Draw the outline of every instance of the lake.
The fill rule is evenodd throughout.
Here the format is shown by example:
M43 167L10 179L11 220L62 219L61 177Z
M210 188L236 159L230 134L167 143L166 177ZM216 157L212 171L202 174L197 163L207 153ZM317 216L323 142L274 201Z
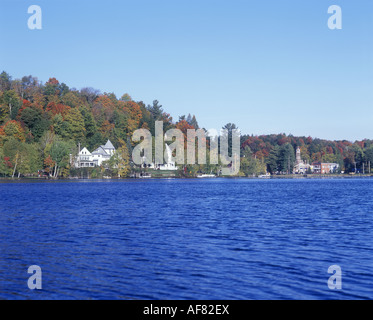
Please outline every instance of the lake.
M44 182L0 182L0 299L235 299L373 299L373 179L274 179L262 180L242 179L150 180L97 181L93 180ZM28 276L27 270L33 264L42 268L42 290L30 290L27 285ZM328 269L333 264L342 268L342 290L329 290L328 285Z

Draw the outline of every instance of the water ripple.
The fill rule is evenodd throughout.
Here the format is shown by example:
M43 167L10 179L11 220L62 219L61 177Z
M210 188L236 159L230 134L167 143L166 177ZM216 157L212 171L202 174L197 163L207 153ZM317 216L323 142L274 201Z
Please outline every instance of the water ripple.
M111 181L20 183L0 183L0 298L7 299L372 299L373 276L372 233L373 181L368 179L334 180L216 180L183 180ZM27 287L27 267L34 264L40 265L43 271L43 291L30 291ZM328 290L328 267L335 264L342 266L343 291Z

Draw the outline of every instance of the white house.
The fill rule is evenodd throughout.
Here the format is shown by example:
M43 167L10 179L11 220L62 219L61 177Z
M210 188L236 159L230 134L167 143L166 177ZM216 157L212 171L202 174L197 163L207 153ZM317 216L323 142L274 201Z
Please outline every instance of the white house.
M168 144L166 142L165 146L167 154L167 162L163 164L157 164L153 162L150 163L146 157L142 157L142 162L141 167L143 168L147 168L155 170L167 171L165 170L172 171L177 171L178 169L175 162L173 161L172 160L172 152Z
M110 140L108 140L106 144L99 146L96 150L91 153L87 148L83 148L79 153L77 157L76 156L73 162L71 157L71 162L76 168L89 167L95 167L100 166L104 161L108 161L116 151Z

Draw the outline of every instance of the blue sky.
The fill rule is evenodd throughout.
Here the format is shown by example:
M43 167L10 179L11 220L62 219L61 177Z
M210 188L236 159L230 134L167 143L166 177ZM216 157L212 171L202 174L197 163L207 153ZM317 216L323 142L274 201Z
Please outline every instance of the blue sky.
M239 0L181 0L91 1L50 0L46 1L0 0L0 69L9 72L15 79L30 74L46 82L50 76L78 89L88 86L99 89L103 92L114 92L118 97L127 92L136 100L142 100L149 105L156 98L175 119L182 114L195 114L200 124L206 128L219 128L229 122L235 123L244 133L253 134L286 133L330 139L354 139L373 138L373 1L369 0L267 0L261 1ZM343 30L331 30L327 28L328 6L338 4L343 11ZM29 30L27 7L34 4L40 5L43 15L43 30Z

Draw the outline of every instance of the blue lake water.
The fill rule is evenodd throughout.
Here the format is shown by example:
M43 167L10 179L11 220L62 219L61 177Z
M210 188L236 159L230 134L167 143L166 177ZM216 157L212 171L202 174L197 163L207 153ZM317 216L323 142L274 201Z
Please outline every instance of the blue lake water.
M306 180L269 180L213 179L209 180L148 180L0 183L0 299L245 299L373 299L373 179ZM39 265L42 270L42 290L31 291L26 284L29 276L27 270L30 265ZM330 265L339 265L342 269L342 290L329 290L327 283L330 276L327 271Z

